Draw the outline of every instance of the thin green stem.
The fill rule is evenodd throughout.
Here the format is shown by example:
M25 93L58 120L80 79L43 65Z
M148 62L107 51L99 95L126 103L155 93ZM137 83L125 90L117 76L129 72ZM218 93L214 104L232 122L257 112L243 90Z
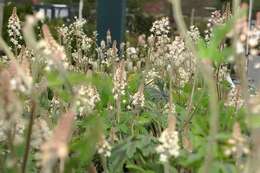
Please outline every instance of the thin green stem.
M170 168L169 162L167 162L163 164L164 169L164 173L171 173Z
M26 172L26 168L29 155L30 149L30 144L32 132L33 123L36 112L36 101L32 100L32 106L31 111L29 124L28 129L26 141L26 145L24 157L23 156L22 168L21 172L24 173Z
M104 173L109 173L107 165L107 161L106 157L102 155L101 157L101 161L103 169L104 169Z

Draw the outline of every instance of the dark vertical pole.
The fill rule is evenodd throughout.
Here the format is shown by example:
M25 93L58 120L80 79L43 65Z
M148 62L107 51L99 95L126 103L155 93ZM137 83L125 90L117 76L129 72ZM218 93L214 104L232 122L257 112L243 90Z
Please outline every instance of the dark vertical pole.
M106 34L109 29L112 37L112 41L116 39L117 43L121 43L123 41L125 25L126 9L126 0L98 0L97 3L97 23L98 43L99 45L102 40L106 40Z
M3 20L4 6L4 0L0 0L0 37L2 34Z

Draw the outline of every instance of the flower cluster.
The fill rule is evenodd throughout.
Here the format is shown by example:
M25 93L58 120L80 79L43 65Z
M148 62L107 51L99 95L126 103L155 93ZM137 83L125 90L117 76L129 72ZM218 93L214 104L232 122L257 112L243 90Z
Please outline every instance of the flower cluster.
M157 72L155 68L153 68L149 69L149 70L145 76L145 84L153 84L155 79L160 77L159 72Z
M161 18L161 19L154 22L151 29L150 28L150 32L151 32L157 36L165 35L169 34L170 27L169 25L169 21L168 17L165 17Z
M187 33L190 37L192 40L193 41L197 41L201 38L199 30L199 28L193 25L189 27L191 28L190 29Z
M138 53L137 55L138 51L135 47L129 47L126 49L126 53L128 58L137 59L138 57Z
M26 60L22 60L24 61L20 64L16 63L17 62L12 62L10 65L9 69L11 76L10 85L12 90L21 91L19 92L23 93L27 94L31 92L32 87L32 83L33 83L31 74L30 69L30 67L27 61Z
M111 150L112 148L108 141L105 139L104 135L102 135L97 147L97 152L102 155L106 157L110 157L111 155Z
M163 113L167 115L170 115L168 114L172 115L176 115L176 107L174 103L173 102L171 108L169 105L171 104L167 103L164 107L163 109L164 109Z
M232 88L228 94L226 103L224 104L227 106L231 106L235 107L239 109L240 108L244 105L244 99L243 101L241 93L241 88L239 86L235 86L237 87Z
M42 29L44 38L45 39L40 42L39 43L38 47L43 49L44 50L43 52L47 55L51 57L49 59L48 57L47 63L46 70L49 70L54 66L58 67L61 66L66 69L70 66L69 65L65 52L64 48L56 42L56 41L51 34L49 29L47 25L43 25Z
M177 157L179 156L179 152L180 148L179 143L178 131L175 130L175 120L174 116L170 115L168 123L168 128L163 131L159 139L160 145L157 146L156 150L160 155L160 161L163 162L168 162L168 161L172 156Z
M177 36L172 43L167 45L170 52L166 53L166 57L168 62L168 68L174 70L175 79L179 86L183 87L190 79L192 75L195 71L197 63L196 58L187 50L184 42L183 39ZM191 30L189 34L195 36L194 39L196 39L197 35L197 33L193 34L190 34L194 32ZM197 29L194 29L195 32L197 32Z
M59 121L51 136L49 140L47 141L41 146L41 150L39 154L40 156L40 165L44 171L45 172L51 172L52 168L56 162L58 160L62 162L64 162L64 161L68 154L68 147L67 145L72 133L72 126L75 118L75 114L73 112L69 111L63 115L62 116Z
M10 39L11 43L15 46L13 47L17 49L21 49L22 45L21 46L21 42L23 38L21 32L21 27L19 17L17 15L16 9L14 6L12 14L9 19L8 22L8 27L7 25L8 31L8 32Z
M77 109L79 114L79 116L83 116L84 114L89 113L95 109L96 103L100 101L100 98L98 93L95 87L94 87L90 85L84 86L86 85L82 85L77 88L77 92L78 96L76 102Z
M213 27L216 26L223 24L231 17L231 13L229 8L227 8L223 13L220 11L219 10L212 12L211 17L208 19L207 28L205 31L205 39L208 40L212 37L212 35Z
M218 68L217 73L217 77L218 81L224 81L228 78L229 72L229 71L226 65L222 65Z
M34 122L33 126L31 144L32 148L37 149L35 150L40 150L41 147L43 143L44 143L49 139L51 135L51 131L47 123L44 119L40 118L37 118Z
M4 119L0 119L0 143L11 139L8 139L8 134L10 134L10 131L13 136L14 144L19 144L23 141L24 131L25 133L26 124L24 120L20 117L16 119L14 120L16 121L11 121Z
M144 107L145 100L144 93L144 87L145 86L141 85L136 93L133 95L132 100L133 98L132 103L132 105L136 107L141 106L139 107Z
M123 61L121 61L118 65L115 72L113 79L113 85L114 83L113 92L115 100L117 100L117 99L121 97L119 96L125 95L125 88L127 84L127 74L125 70L125 62Z
M53 115L59 115L60 113L61 107L62 109L61 101L55 96L54 96L51 101L50 104L50 116Z
M10 85L11 77L10 72L7 70L5 70L0 73L0 120L7 121L4 123L8 128L15 127L16 122L21 119L21 115L22 109L21 104L18 98L15 93L11 88L11 83Z
M248 145L247 146L247 141L245 137L243 136L242 136L240 127L239 123L235 123L233 127L233 132L232 136L227 142L228 146L225 149L225 154L226 156L230 156L232 155L241 157L243 153L244 154L249 154L250 151Z

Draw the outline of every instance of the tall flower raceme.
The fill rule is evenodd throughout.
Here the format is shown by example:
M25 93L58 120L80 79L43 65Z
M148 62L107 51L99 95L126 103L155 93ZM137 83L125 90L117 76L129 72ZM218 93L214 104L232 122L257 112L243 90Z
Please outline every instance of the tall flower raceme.
M156 20L153 24L151 30L150 28L150 32L151 32L155 35L157 36L168 35L169 33L170 28L169 23L170 25L168 17L164 17L159 20Z
M128 47L126 50L127 59L128 58L133 59L137 59L138 57L138 49L134 47Z
M169 18L162 18L162 19L154 22L152 28L149 30L153 33L148 39L148 43L153 44L148 47L154 46L151 53L150 57L151 61L156 68L157 66L170 69L171 66L174 66L174 73L175 77L174 78L176 82L181 87L190 80L194 73L196 68L196 59L189 50L187 50L186 46L183 39L177 35L173 41L169 38L170 28ZM189 34L193 41L196 42L200 38L200 34L198 28L194 26L191 26L187 34Z
M57 31L59 34L62 40L62 43L65 44L66 44L68 39L70 38L68 38L69 36L69 31L70 31L69 27L64 24L62 26L58 27L57 26Z
M168 103L164 106L163 110L164 109L163 113L167 115L171 114L174 115L176 114L176 106L173 102L171 108L169 103Z
M21 43L23 39L21 31L21 24L18 16L17 15L17 11L15 6L13 9L13 10L12 14L9 19L8 22L8 27L7 25L8 31L7 29L8 33L8 34L10 38L10 40L14 47L13 48L15 49L16 53L18 53L17 51L22 48L22 47Z
M50 139L52 131L51 130L48 125L48 124L45 120L41 118L37 118L34 122L33 127L31 141L30 145L31 143L32 148L39 151L41 149L41 145Z
M179 141L178 132L176 129L176 118L171 114L169 114L168 125L168 126L162 133L159 139L160 144L157 146L156 150L157 152L160 156L160 158L159 158L161 162L168 162L171 157L178 157L179 155L180 150Z
M250 150L248 145L247 140L241 133L241 131L239 123L236 122L233 127L232 137L227 141L227 146L224 151L226 156L229 156L240 157L244 154L246 154L246 155L250 153Z
M231 11L229 6L227 6L223 13L219 10L215 11L211 13L211 17L208 19L207 28L205 31L205 39L208 40L212 37L212 33L213 29L214 26L223 25L227 20L231 18L232 14L231 16Z
M45 120L41 118L38 118L34 121L32 133L31 140L30 144L34 152L34 158L36 162L36 166L39 167L41 166L41 159L42 155L41 150L42 145L47 142L50 138L52 134L51 128L50 130L48 123Z
M187 33L190 37L192 40L192 41L196 41L195 42L199 40L201 38L199 28L193 25L191 27L190 25L189 31L188 29Z
M117 43L118 42L114 41L111 48L109 46L106 50L105 55L105 59L102 60L101 63L104 67L108 67L108 68L112 66L114 63L119 61L119 57L118 54L119 52L117 47Z
M82 116L92 112L94 109L96 105L96 103L100 101L100 99L99 94L94 86L89 85L85 86L86 85L82 85L78 87L77 88L77 92L78 94L76 102L77 109L79 116Z
M43 51L46 55L51 56L47 59L47 63L46 70L48 70L54 66L61 65L63 68L68 69L69 65L69 63L66 56L64 48L56 42L56 41L51 34L49 29L47 25L43 25L42 29L44 40L43 40L39 43L38 47L43 49Z
M128 41L125 45L125 53L126 61L127 71L131 70L138 71L136 70L141 70L142 68L143 63L144 65L145 59L146 57L141 54L141 51L143 51L138 48L140 47L135 47L131 46L129 42Z
M110 33L108 30L107 35L107 41L103 40L100 42L100 46L96 48L96 52L98 56L98 60L94 59L90 63L93 67L97 66L97 61L98 63L98 64L102 70L107 70L112 68L113 69L114 64L120 60L119 57L119 50L117 47L117 42L115 41L112 42ZM124 55L124 51L123 47L125 47L125 43L121 43L120 48L120 53L123 59Z
M205 31L205 40L208 41L210 40L212 36L213 28L217 26L224 25L232 16L230 8L230 5L228 4L225 9L224 11L217 10L217 11L212 12L211 17L208 19L207 28ZM215 70L215 78L216 78L218 82L227 81L232 85L233 85L232 81L230 77L230 72L228 69L227 64L220 64ZM226 43L224 42L219 45L219 50L224 49L222 48L226 47ZM227 34L227 37L230 37L233 33L231 32ZM242 49L244 49L243 46Z
M72 41L76 36L80 37L81 35L85 35L84 30L84 25L85 25L87 21L84 19L79 19L75 18L75 21L69 25L67 27L65 24L57 28L58 31L60 35L64 40L62 41L65 41L64 44L66 43L70 43L70 41Z
M176 36L174 40L170 43L167 45L168 49L168 51L165 55L166 60L167 68L169 68L173 65L172 69L174 69L175 81L179 86L183 87L191 78L195 72L196 70L197 65L197 61L193 54L187 49L183 39L181 37L177 36ZM198 28L194 26L191 26L190 29L187 34L191 37L194 42L198 41L200 37L200 34Z
M241 88L240 86L236 86L230 90L227 96L227 99L225 103L226 106L232 106L238 109L239 109L243 106L245 102L242 97Z
M75 21L68 26L64 25L58 28L58 31L62 39L62 41L67 50L67 51L72 53L71 54L73 61L75 61L76 65L70 67L74 70L86 72L88 66L93 60L94 56L90 52L92 49L93 45L95 45L95 40L88 36L86 34L84 31L84 27L86 23L86 19L79 19L75 18Z
M64 167L64 163L66 158L68 155L68 143L70 139L72 132L73 123L75 118L75 114L70 111L61 116L56 128L54 130L52 135L49 140L44 143L41 147L41 162L42 172L45 173L49 173L58 160L60 161L60 171L63 171Z
M152 48L154 45L153 51L149 57L152 62L153 60L155 64L160 66L164 65L164 55L166 51L167 53L167 46L166 46L170 41L169 35L170 31L170 23L168 18L166 17L164 17L154 22L152 27L150 30L151 34L148 38L148 43Z
M144 86L145 85L141 84L138 90L132 97L132 106L137 107L142 107L140 108L144 107L145 101L144 90Z
M12 141L14 145L22 143L23 142L23 138L26 126L26 121L24 120L20 117L21 118L17 118L15 122L13 122L6 120L1 120L0 118L0 143L3 143L8 142L6 141L11 139L8 139L8 134L11 130L12 135L14 135L13 141ZM13 125L13 129L12 127Z
M69 32L71 32L76 35L83 35L84 33L84 25L88 22L84 19L81 19L75 18L75 22L72 23L69 27Z
M20 65L16 62L11 62L10 65L9 69L11 77L10 86L11 84L11 89L18 91L25 94L29 94L30 93L32 89L33 81L31 74L30 66L29 62L25 59L23 59Z
M25 126L25 122L21 116L22 108L21 104L18 98L15 93L11 88L11 76L9 71L7 70L3 70L0 74L0 125L1 123L0 130L0 141L2 142L8 140L15 143L19 142L22 138L24 132ZM9 139L10 135L15 137L11 139Z
M224 23L224 20L220 11L218 10L219 11L215 11L211 13L211 17L208 20L207 27L206 31L205 29L206 40L209 40L212 35L213 27L213 26L218 25Z
M112 148L109 142L106 140L104 135L101 135L100 139L97 146L97 150L98 154L100 154L104 156L105 157L110 157L111 155L111 150Z
M84 72L88 69L85 69L89 66L88 65L93 57L90 56L89 52L92 47L93 43L93 40L87 36L85 35L81 35L81 36L77 38L77 49L73 49L73 51L71 55L73 59L76 63L76 65L72 67L78 71L82 71Z
M50 117L54 115L55 115L55 116L60 114L63 107L62 108L62 103L60 99L56 96L53 96L53 97L50 103L50 115L49 115Z
M121 96L125 95L125 90L127 83L127 74L125 70L125 64L124 60L123 60L119 62L115 71L113 79L113 92L115 100L118 100Z

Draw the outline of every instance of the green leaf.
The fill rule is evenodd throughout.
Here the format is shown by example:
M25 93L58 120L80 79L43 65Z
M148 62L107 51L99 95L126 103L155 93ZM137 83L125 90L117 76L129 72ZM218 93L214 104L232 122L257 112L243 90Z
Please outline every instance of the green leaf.
M73 85L81 84L84 83L89 82L90 79L86 76L87 75L82 73L76 72L69 72L67 75L68 81Z
M220 169L221 169L223 173L236 173L237 171L237 170L235 166L235 165L230 164L226 163L227 164L222 164L220 165Z
M223 42L224 43L226 35L230 32L234 24L234 20L233 18L228 21L225 24L216 26L213 28L211 40L208 42L208 46L205 41L201 39L199 40L197 46L199 54L200 57L205 59L210 59L218 63L222 62L227 59L227 57L233 52L229 49L224 50L220 50L220 46Z
M71 151L72 154L71 159L68 164L73 166L74 165L81 166L85 165L86 167L90 163L95 153L96 149L96 145L98 141L101 134L102 128L103 130L103 125L99 117L97 116L92 115L87 117L80 122L79 126L81 130L83 133L79 136L77 138L73 139L70 147Z
M65 83L64 82L57 71L50 71L52 72L48 72L46 76L47 76L48 86L51 88L56 88L61 86Z
M126 167L130 170L129 171L137 173L156 173L154 171L150 170L143 169L143 168L137 165L129 164L128 163Z
M134 74L130 74L128 78L128 89L131 94L135 93L137 91L140 84L141 78L141 74L137 73L132 73Z
M126 153L128 158L132 158L134 155L137 149L138 145L136 142L131 142L128 146Z
M122 173L123 171L123 166L126 160L127 160L127 156L126 154L127 148L131 139L128 139L123 142L115 146L112 151L111 156L109 160L110 161L109 166L109 168L110 172L117 173Z
M107 75L103 74L93 74L92 79L91 77L91 82L97 89L100 95L101 102L100 105L97 105L98 108L102 107L106 107L108 103L113 101L113 96L112 91L113 85L111 77Z
M120 131L126 134L128 133L129 129L128 125L127 127L126 124L119 124L118 127Z
M68 102L70 101L72 97L71 93L67 90L63 89L57 89L55 90L60 97L63 101Z
M138 125L143 125L141 126L151 123L152 120L150 116L146 114L145 113L143 117L142 115L138 117L137 116L137 121Z

